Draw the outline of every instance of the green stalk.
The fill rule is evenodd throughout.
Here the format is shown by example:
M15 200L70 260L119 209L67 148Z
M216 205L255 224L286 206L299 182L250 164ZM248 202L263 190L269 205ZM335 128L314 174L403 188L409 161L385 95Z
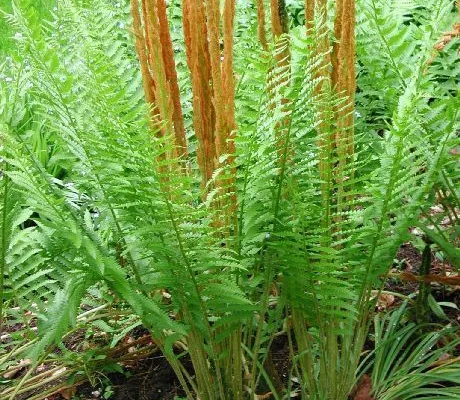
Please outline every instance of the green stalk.
M4 283L4 276L6 272L6 263L7 237L7 216L8 212L7 210L9 193L8 192L8 177L5 173L8 168L8 164L4 162L3 172L4 186L3 196L1 233L0 252L0 332L2 332L3 326ZM14 88L15 88L13 100L11 102L11 106L14 110L19 93L19 88L20 78L25 65L25 57L21 62L16 79ZM10 120L7 122L10 127L13 119L13 113L11 113ZM5 113L8 111L4 109Z
M6 258L7 236L7 217L8 195L8 177L4 173L3 179L4 180L2 214L2 219L0 243L0 332L3 332L3 315L4 293L4 276L6 272ZM6 164L5 162L4 172L6 171Z
M311 337L307 330L304 317L301 311L294 308L291 309L292 324L298 351L298 363L300 367L300 371L302 372L302 382L304 382L311 394L317 391L317 387L318 383L313 374L314 368L314 362L311 351L312 348ZM295 356L293 349L292 350L292 356ZM289 337L290 339L290 332L288 332ZM293 342L291 338L289 342ZM292 347L292 343L290 343L290 347Z
M428 299L431 293L431 285L429 282L421 281L419 284L419 292L416 299L415 311L417 324L422 325L428 323L430 320L430 307L428 303ZM419 276L424 278L430 273L431 265L431 246L428 242L425 246L422 256L422 262L420 268Z
M259 316L259 320L254 345L253 356L252 377L257 377L256 371L258 366L257 361L258 354L260 350L262 335L262 330L264 323L264 317L269 303L270 283L272 280L273 270L271 262L265 270L264 289L262 297L262 309ZM286 128L285 139L282 150L281 165L279 177L277 180L277 190L273 207L273 232L276 232L278 225L278 215L280 211L280 203L283 185L286 172L292 124L293 118L292 114L289 119L288 127ZM262 265L265 257L265 252L262 248L259 265ZM251 390L254 394L256 390L255 384L256 382L254 378L251 384ZM293 103L293 110L296 110L296 104L299 99L298 95Z
M392 55L391 49L385 34L383 33L379 23L378 22L379 18L376 5L375 0L372 0L372 9L374 16L374 20L376 28L380 38L382 41L386 51L387 55L395 73L396 73L401 84L404 89L406 89L407 85L405 80L401 73L400 69L397 65Z
M243 367L242 362L242 325L237 325L234 332L231 336L230 341L231 354L232 356L228 358L231 365L227 367L227 371L229 371L230 386L232 389L233 398L237 400L243 398L243 392L242 394L243 384L243 380L242 371Z
M196 295L199 301L200 309L202 313L208 336L210 350L212 359L215 365L215 370L220 396L223 400L225 398L225 394L219 360L215 352L214 345L212 338L212 332L207 315L206 308L199 289L198 284L190 263L184 247L182 238L174 216L170 202L166 195L164 197L168 211L169 217L173 227L179 248L185 267L186 272L190 278ZM209 368L205 362L203 367L204 367L207 372L207 380L206 387L213 386L211 385L212 379ZM200 371L196 371L197 375ZM212 397L208 400L213 400Z
M24 376L15 387L13 392L9 399L10 400L15 400L16 395L18 394L22 387L27 381L29 377L42 362L45 358L46 358L47 354L45 354L34 363Z
M455 188L450 181L450 179L446 174L445 170L442 170L441 173L442 178L446 186L447 186L452 197L454 197L455 201L456 204L460 204L460 200L455 189ZM456 219L458 220L459 218L456 213L455 208L456 207L451 207Z

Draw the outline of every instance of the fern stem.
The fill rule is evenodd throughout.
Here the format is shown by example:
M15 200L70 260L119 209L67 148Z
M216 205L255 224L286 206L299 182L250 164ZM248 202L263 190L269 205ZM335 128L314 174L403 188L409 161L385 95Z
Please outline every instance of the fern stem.
M8 189L8 178L5 172L7 169L6 162L2 171L3 175L3 191L2 220L1 230L0 253L0 332L3 332L3 316L4 294L4 276L6 272L6 258L7 236L7 218L8 196L9 198Z
M249 156L244 170L244 175L241 196L242 199L240 203L239 209L238 240L238 256L241 257L244 222L244 216L246 203L245 201L248 187L249 183L250 169L251 167L255 149L257 145L257 141L255 135L252 135L250 143L248 147L248 152ZM263 102L263 93L261 93L259 97L258 105L257 110L257 115L259 119L261 113ZM239 274L237 278L237 284L238 282ZM241 82L243 76L240 81Z
M415 311L415 322L419 325L423 325L430 322L431 318L431 311L428 298L431 294L431 283L425 281L426 277L429 275L431 267L431 245L428 243L426 243L422 255L422 262L420 267L419 276L422 279L419 283L419 288L418 293L416 298Z
M289 28L288 13L287 13L285 0L270 0L271 17L272 27L272 31L274 39L275 39L288 32Z
M200 307L208 336L210 350L212 359L215 365L215 370L221 398L225 398L225 392L223 386L223 382L218 358L215 352L214 345L212 341L212 333L207 314L205 305L199 289L198 284L185 250L182 238L175 219L169 199L165 196L164 198L167 208L170 220L173 226L176 238L185 266L186 271L190 278L196 294ZM206 370L209 371L209 368L205 365Z
M387 53L387 56L392 66L394 71L398 77L403 88L406 89L407 85L400 71L400 69L397 65L392 55L391 49L386 37L383 33L379 23L378 22L377 8L374 0L370 0L372 1L372 8L374 15L374 23L381 40L383 43Z
M280 209L280 204L283 186L287 165L288 155L290 144L293 117L291 114L288 121L288 125L286 128L282 128L284 132L284 140L281 157L280 172L277 178L277 189L273 206L273 224L272 233L276 232L279 223L278 216ZM254 344L253 357L252 376L256 376L257 363L257 359L261 344L263 323L264 323L264 316L268 306L273 270L271 263L265 268L264 291L262 297L262 310L259 315L259 320ZM262 265L265 257L265 253L264 249L267 245L267 240L264 240L264 244L262 247L259 265ZM296 110L297 101L300 99L297 95L292 104L292 110ZM252 380L251 390L255 393L255 380Z
M15 387L13 392L10 397L9 400L15 400L15 398L18 393L29 377L42 362L45 358L46 358L47 354L45 354L34 363L18 383Z
M7 229L8 203L9 198L8 181L9 179L6 173L8 169L8 165L5 161L3 164L3 170L0 169L0 173L3 175L4 185L3 194L2 217L1 233L0 252L0 332L3 332L3 322L4 290L4 277L6 273L6 258L8 234ZM11 103L13 108L19 95L19 86L20 78L26 62L25 57L21 63L16 79L15 86L14 99ZM10 127L14 116L12 112L8 124Z
M291 377L294 370L297 378L301 376L301 371L298 366L298 360L297 362L299 351L294 351L294 347L291 330L293 329L288 319L287 324L287 328L286 332L288 340L288 344L290 357L292 361L292 365L288 381L287 393L291 393L292 380ZM301 399L307 399L307 394L305 388L306 385L300 385L301 393ZM305 382L307 382L307 379L312 379L314 383L314 379L313 374L309 373L314 370L313 368L308 370L308 372L305 378ZM305 324L303 327L305 328Z
M457 197L457 192L450 181L449 177L446 174L445 170L442 170L441 173L442 178L445 184L449 190L450 195L454 198L454 203L458 205L460 204L460 200L458 196ZM457 216L455 207L451 207L455 217L457 221L460 219L458 215Z
M266 20L265 13L264 0L256 0L257 10L257 17L258 33L258 37L264 51L268 51L268 45L265 26Z
M161 344L158 346L163 349L162 352L176 375L182 388L185 392L188 400L194 400L194 397L191 392L189 386L190 385L195 393L199 393L198 389L195 385L192 377L188 373L184 366L173 356L164 351L164 346Z
M271 391L271 396L273 396L275 400L280 400L277 390L269 375L265 370L263 363L263 362L259 361L255 355L254 355L248 347L243 344L243 348L248 354L252 359L255 359L261 375L264 377L267 384ZM259 398L252 386L248 389L249 392L253 397L255 399ZM254 378L252 378L253 380L254 382Z
M135 279L141 289L142 293L146 294L145 290L142 286L142 280L139 269L134 260L131 254L131 252L127 252L126 256L131 266L131 268L134 274ZM117 230L120 236L120 240L122 241L124 247L126 248L127 246L126 240L125 240L122 229L120 225L114 209L112 205L109 201L106 201L106 204L109 210ZM95 174L96 181L101 189L103 193L104 199L107 199L107 197L104 186L100 180L99 175Z

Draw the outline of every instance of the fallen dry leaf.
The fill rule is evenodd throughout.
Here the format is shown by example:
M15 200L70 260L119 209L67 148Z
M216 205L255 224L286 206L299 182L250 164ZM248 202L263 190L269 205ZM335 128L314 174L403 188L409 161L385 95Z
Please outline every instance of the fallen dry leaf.
M395 301L395 296L391 294L383 293L379 296L378 300L377 309L380 311L382 311L386 309L392 305Z
M260 400L264 400L271 399L272 397L272 393L271 391L269 392L264 394L258 395L257 394L257 399Z
M32 360L28 359L21 359L18 365L10 367L2 376L6 379L11 379L15 377L22 369L30 365Z
M71 400L76 393L76 387L74 386L71 387L62 389L59 393L65 400Z
M358 384L354 395L353 400L375 400L375 398L371 396L372 388L372 383L371 379L369 375L365 374L366 375L363 375Z

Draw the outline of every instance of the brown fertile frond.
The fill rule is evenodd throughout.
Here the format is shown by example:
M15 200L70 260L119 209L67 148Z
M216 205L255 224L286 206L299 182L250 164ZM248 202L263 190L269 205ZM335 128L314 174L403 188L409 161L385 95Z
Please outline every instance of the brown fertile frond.
M264 1L262 0L256 0L257 12L258 35L259 40L264 50L266 51L268 50L268 46L265 27L265 23L266 19L265 16L265 12Z
M323 197L327 203L332 191L332 182L330 177L333 176L338 186L336 196L337 208L340 213L346 195L344 182L346 165L354 151L354 103L356 86L355 69L355 0L336 0L334 28L335 39L331 55L329 55L330 44L327 23L327 0L305 0L306 26L307 35L314 35L315 40L312 44L314 54L321 55L321 62L314 74L318 81L315 93L320 96L326 94L332 89L341 97L345 97L345 104L342 103L334 109L330 109L326 103L321 116L322 121L318 128L318 145L321 150L320 175L323 182L322 187ZM336 155L339 160L337 164L327 161L335 158ZM331 221L324 221L325 227L329 227Z
M306 25L306 31L307 35L312 35L313 30L317 30L316 34L317 38L313 44L314 48L314 54L317 55L322 54L322 60L315 74L315 78L319 78L319 82L315 91L317 94L321 93L323 89L323 85L327 84L327 87L330 79L330 75L328 71L330 62L329 48L330 46L328 35L326 22L327 20L327 0L306 0L305 3Z
M341 0L337 2L336 15L334 25L335 41L332 54L332 82L337 94L346 96L347 106L343 107L336 111L337 130L336 145L340 162L345 164L345 159L353 154L354 150L353 134L354 118L354 100L356 87L355 66L355 36L354 32L355 28L355 0Z
M235 112L234 108L235 98L235 80L233 72L233 30L235 14L235 0L226 0L223 17L223 41L224 45L223 62L222 74L223 78L224 98L227 119L226 124L229 134L236 129ZM233 144L233 141L229 142L230 148Z
M139 58L144 90L146 101L154 107L156 103L155 104L154 86L154 82L150 72L146 52L146 43L144 34L142 28L142 24L140 15L139 10L139 5L138 0L131 0L131 11L133 18L133 29L135 37L135 44L137 53Z
M207 37L207 30L204 5L202 1L184 0L182 9L183 15L184 33L188 66L191 73L191 78L193 97L193 121L195 133L198 141L198 147L197 154L198 162L202 175L202 183L203 187L211 179L214 168L216 156L214 142L214 134L215 114L212 102L211 71L210 58Z
M233 32L236 4L235 0L226 0L223 17L223 41L224 45L222 75L223 82L226 123L226 153L230 155L228 160L228 164L232 165L234 161L235 147L235 134L237 127L235 116L235 79L233 71ZM231 200L232 206L231 214L236 208L236 169L232 168L231 180L228 184L228 189L234 193Z
M288 43L284 39L280 40L280 38L283 34L287 34L289 31L289 26L285 0L270 0L271 17L272 27L273 39L276 44L277 48L276 55L275 57L278 65L283 66L288 67L290 63L290 51Z
M305 0L305 13L307 32L309 32L313 27L313 23L315 15L315 0Z
M222 165L220 161L221 156L234 153L233 134L236 128L234 104L235 86L233 71L233 28L235 12L235 0L225 0L222 20L221 22L220 0L205 0L206 21L211 69L212 89L212 103L215 114L215 125L214 130L216 162L215 167L229 166L234 157L227 158ZM234 184L236 171L232 170L233 177L229 179L218 179L216 183L219 189L219 208L227 210L222 215L222 220L227 226L230 221L232 210L236 209L236 198L233 194L230 198L227 193L235 191ZM222 49L221 51L221 24L222 26Z
M272 29L274 37L276 38L280 36L284 33L288 33L289 27L286 8L285 0L270 0L271 9Z
M219 166L219 160L222 155L234 153L234 148L232 135L236 128L234 104L235 90L235 82L233 72L233 28L235 13L235 0L225 0L221 20L220 5L220 0L202 0L196 1L184 0L183 7L183 14L184 30L188 64L191 74L194 99L193 105L194 111L194 126L199 144L198 153L198 161L203 177L202 183L204 187L211 178L213 173Z
M430 58L427 62L427 66L431 64L439 53L439 52L443 51L446 46L454 39L460 37L460 22L454 23L453 30L443 33L441 38L434 46L432 54ZM459 22L460 20L460 6L459 8ZM460 54L460 47L457 52Z
M158 16L157 0L143 0L144 8L144 28L146 32L149 64L155 84L155 93L156 103L163 126L161 132L162 136L173 134L173 126L172 122L173 106L170 87L167 80L165 63L163 57L163 47L161 41L160 28Z
M160 32L160 41L162 44L163 61L165 66L166 78L169 83L171 92L171 96L173 104L173 121L175 133L176 144L178 147L179 156L187 156L187 147L182 110L180 99L180 94L176 69L174 58L174 52L167 17L166 4L165 0L157 0L157 7Z
M330 68L330 46L327 27L326 23L327 19L327 7L326 0L306 0L305 4L306 24L306 32L307 36L313 35L315 39L311 44L314 57L320 56L320 62L313 74L318 83L315 88L315 95L321 98L330 91L331 83ZM318 138L318 146L321 152L319 167L320 176L323 183L321 185L322 196L325 207L327 207L329 196L331 192L329 175L334 166L330 163L332 153L334 146L334 139L331 134L332 130L333 118L329 105L325 104L321 111L321 122L317 128ZM325 228L330 225L329 220L323 221Z
M131 10L133 17L133 27L136 38L136 49L140 62L146 100L151 106L151 120L154 127L161 136L170 136L175 138L174 152L165 156L169 159L178 156L182 158L187 155L187 147L176 72L171 38L167 18L165 0L141 0L142 19L140 13L138 0L131 0Z
M205 0L206 12L206 20L208 32L208 41L211 66L211 70L213 94L213 104L216 116L215 135L216 154L217 158L224 154L226 146L225 143L225 120L223 92L223 85L221 65L220 36L220 0Z

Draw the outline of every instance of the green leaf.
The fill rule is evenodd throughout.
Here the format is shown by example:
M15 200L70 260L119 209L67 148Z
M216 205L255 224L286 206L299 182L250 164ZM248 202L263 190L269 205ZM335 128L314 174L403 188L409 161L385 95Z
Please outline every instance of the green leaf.
M428 304L433 312L437 317L442 319L447 320L449 319L446 315L442 309L440 305L433 296L432 294L429 294L428 299Z

